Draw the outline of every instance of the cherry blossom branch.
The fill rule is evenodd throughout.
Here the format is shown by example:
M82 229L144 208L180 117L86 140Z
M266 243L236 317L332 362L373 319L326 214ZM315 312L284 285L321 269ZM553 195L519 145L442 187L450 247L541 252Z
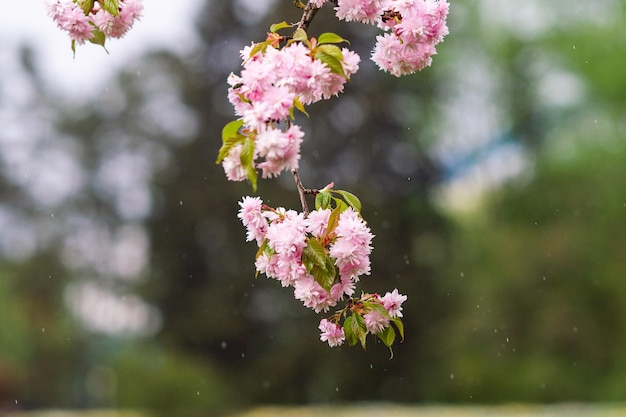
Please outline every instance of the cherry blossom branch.
M296 27L298 29L307 30L311 22L315 16L319 8L314 5L310 0L304 8L302 16Z
M305 219L310 213L305 196L307 194L314 195L318 193L318 190L308 189L304 187L300 178L298 169L294 169L292 172L297 188ZM319 8L314 5L310 0L304 7L302 16L296 27L297 31L299 29L306 31L314 18Z
M292 172L298 191L299 196L305 218L307 218L310 212L306 200L306 195L317 195L320 191L316 189L309 189L304 187L301 181L298 170L294 169Z

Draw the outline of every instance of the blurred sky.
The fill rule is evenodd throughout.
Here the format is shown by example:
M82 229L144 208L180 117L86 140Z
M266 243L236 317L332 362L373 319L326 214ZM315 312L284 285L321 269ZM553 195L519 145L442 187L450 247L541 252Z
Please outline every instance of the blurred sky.
M73 94L88 94L98 90L93 85L107 79L106 74L111 73L122 65L129 57L138 55L148 49L166 48L183 52L188 50L195 42L194 15L201 6L202 0L169 1L165 0L144 0L144 16L122 40L113 39L107 42L108 53L102 48L96 45L88 44L78 46L75 58L72 53L69 39L47 15L44 0L21 0L4 2L0 11L0 77L5 78L7 73L16 67L10 63L16 58L15 50L25 43L34 49L37 65L45 69L44 74L46 81L52 82L55 90Z

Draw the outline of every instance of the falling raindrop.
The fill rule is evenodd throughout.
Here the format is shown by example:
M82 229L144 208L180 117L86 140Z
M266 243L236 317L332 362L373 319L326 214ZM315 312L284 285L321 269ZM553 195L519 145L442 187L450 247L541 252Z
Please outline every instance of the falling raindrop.
M453 373L450 374L450 378L452 381L455 377Z
M183 204L182 199L180 202L179 200L179 205L182 206Z
M227 347L227 345L226 341L222 341L221 343L221 347L224 351Z

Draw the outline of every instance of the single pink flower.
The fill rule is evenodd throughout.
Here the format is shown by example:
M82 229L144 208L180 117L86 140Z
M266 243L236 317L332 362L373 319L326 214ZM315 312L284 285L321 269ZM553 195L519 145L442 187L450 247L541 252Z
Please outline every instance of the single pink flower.
M326 319L322 319L318 327L321 331L320 340L323 342L328 342L329 346L333 347L342 345L345 339L343 327Z

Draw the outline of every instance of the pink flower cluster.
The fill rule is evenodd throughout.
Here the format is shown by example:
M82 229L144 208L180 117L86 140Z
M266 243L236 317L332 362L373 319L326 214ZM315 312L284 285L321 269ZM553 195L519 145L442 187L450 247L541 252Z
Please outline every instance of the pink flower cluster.
M264 206L259 197L244 197L240 204L241 208L238 215L247 230L247 241L255 240L259 246L265 244L268 250L264 250L258 257L255 263L257 271L280 281L283 287L294 287L294 297L302 301L305 306L317 312L326 311L346 296L352 296L355 290L355 285L361 275L370 273L370 263L369 256L372 249L371 242L374 237L366 223L355 211L349 208L340 214L336 228L330 234L327 230L331 209L313 210L306 219L303 214L282 208L274 209ZM319 284L303 263L303 253L309 239L316 239L323 244L325 252L332 258L337 270L337 277L328 291Z
M335 10L338 19L348 21L357 21L367 24L375 25L390 32L383 35L377 36L377 42L372 54L372 60L383 70L397 76L409 74L422 69L431 64L433 55L437 53L435 47L449 33L446 23L449 7L447 0L338 0ZM321 7L328 0L311 0L316 7Z
M282 121L288 118L293 110L296 100L305 105L336 95L342 91L347 78L357 70L360 59L358 55L346 49L342 49L342 65L345 76L332 72L328 65L318 59L314 59L308 46L301 42L294 42L279 50L270 44L264 50L253 53L254 44L245 48L241 52L244 68L239 75L231 74L228 80L230 87L228 97L235 109L235 113L242 118L247 136L255 141L253 160L263 158L262 162L255 163L254 167L262 170L263 178L276 176L286 169L297 169L300 156L300 147L304 134L298 125L291 124L287 126ZM222 162L227 178L234 181L241 181L247 178L245 169L241 163L242 143L232 147Z
M97 31L101 32L105 37L120 38L124 36L127 32L140 17L143 9L142 0L119 0L119 9L117 15L112 14L102 8L99 2L94 3L94 7L89 13L85 13L81 6L76 1L70 0L46 0L46 6L50 17L56 22L58 27L63 30L68 32L70 38L78 44L82 44L93 39Z
M353 305L362 306L367 303L374 303L382 305L385 308L384 313L377 309L371 308L362 314L366 329L366 332L374 335L379 333L390 326L390 320L403 317L401 304L407 300L407 296L398 293L397 288L391 292L387 292L382 298L377 294L363 294L359 300ZM319 328L321 332L320 337L320 341L327 342L332 347L342 345L345 340L345 333L344 328L333 319L329 320L324 318L320 321ZM360 314L359 311L353 314Z
M319 209L311 212L306 218L302 213L282 208L273 209L265 206L259 197L244 197L240 203L240 210L238 216L247 230L247 241L256 241L261 250L255 262L256 270L270 278L276 279L285 287L294 287L294 298L303 302L304 306L312 309L316 312L327 311L347 296L351 297L355 291L355 286L361 275L370 275L370 255L372 248L371 243L374 236L364 220L352 208L348 208L341 213L334 229L328 231L331 209ZM375 309L370 309L362 315L369 333L376 334L390 325L390 319L402 316L401 305L408 297L398 294L397 289L381 298L377 295L364 294L361 298L384 306L387 315ZM336 269L336 275L328 290L324 288L307 268L303 260L306 248L312 239L318 242ZM327 341L331 347L341 345L345 339L343 327L337 323L337 319L322 319L319 326L322 341Z

